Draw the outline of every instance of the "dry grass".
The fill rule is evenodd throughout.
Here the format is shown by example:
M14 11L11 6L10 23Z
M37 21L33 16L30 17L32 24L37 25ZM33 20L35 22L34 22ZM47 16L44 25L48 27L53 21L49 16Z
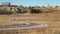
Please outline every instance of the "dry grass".
M60 19L59 16L60 18L60 14L54 13L43 13L39 14L19 14L13 15L15 14L9 15L0 15L0 25L4 25L15 24L19 24L29 22L39 23L43 23L52 24L59 23ZM12 18L18 18L16 19L20 21L11 21Z
M48 24L50 26L50 28L46 28L46 29L44 28L45 30L47 29L47 31L45 32L45 34L48 34L49 31L49 34L58 34L58 31L60 31L60 15L59 12L56 13L56 12L53 12L53 13L41 13L41 14L16 14L15 16L13 13L12 15L0 15L0 25L13 25L13 24L22 24L22 23L33 22L33 23L39 23L40 24L40 23L45 23ZM41 30L43 30L42 28L41 30L40 29L36 29L29 33L32 34L32 32L35 32L35 33L33 33L33 34L35 34L37 33L40 34L40 32L44 32L44 31L41 31ZM17 18L18 21L11 21L11 18ZM7 32L5 31L8 34L8 32L11 32L11 31L7 31ZM13 33L16 33L16 31L13 31ZM40 30L40 32L37 32L38 30ZM26 33L25 30L23 30ZM35 31L35 30L37 30ZM19 31L18 32L19 32Z

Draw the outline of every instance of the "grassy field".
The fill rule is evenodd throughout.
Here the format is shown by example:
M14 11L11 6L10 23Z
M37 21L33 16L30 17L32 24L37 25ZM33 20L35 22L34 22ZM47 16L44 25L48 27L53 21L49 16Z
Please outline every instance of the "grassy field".
M22 23L28 23L29 22L29 23L32 23L33 22L33 23L38 23L38 24L48 24L50 26L50 28L47 28L47 33L44 34L48 34L49 31L51 32L49 34L51 34L52 31L54 32L52 34L54 33L54 34L58 34L60 32L60 13L59 12L53 12L53 13L40 13L40 14L12 14L12 15L0 15L0 26L2 26L2 25L13 25L13 24L22 24ZM37 33L37 30L36 31L35 30L30 33L32 34L32 32L36 32ZM40 34L40 32L38 32L38 34ZM51 29L53 30L51 31ZM45 28L44 28L45 29ZM38 29L39 30L39 29ZM43 29L42 29L43 30ZM25 31L24 31L25 32ZM8 33L8 32L7 32ZM55 33L54 33L55 32Z
M60 14L58 13L41 13L39 14L18 14L14 15L16 14L8 15L0 15L0 25L7 25L18 24L30 22L37 23L44 23L51 24L55 24L55 23L59 24L60 20L59 16L60 18ZM13 21L14 18L16 21Z

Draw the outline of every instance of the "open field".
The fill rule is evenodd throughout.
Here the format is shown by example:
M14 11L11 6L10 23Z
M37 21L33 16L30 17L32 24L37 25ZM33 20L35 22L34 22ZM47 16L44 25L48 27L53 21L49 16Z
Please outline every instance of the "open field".
M36 29L34 28L34 29L33 28L32 29L26 29L27 30L23 29L23 30L6 30L6 31L3 31L3 32L1 31L0 32L2 32L4 34L5 33L5 34L8 34L8 33L10 34L13 33L16 34L16 32L19 32L19 34L21 33L26 34L26 31L28 34L32 34L33 33L33 34L37 34L38 33L38 34L59 34L60 31L60 13L59 12L53 12L53 13L40 13L40 14L12 14L12 15L0 15L0 26L4 25L23 24L23 23L38 23L38 24L48 24L50 27L46 27L46 28L38 28ZM22 31L22 32L19 31ZM32 30L34 30L32 31ZM27 31L28 31L28 32ZM3 32L4 32L4 33ZM9 33L10 32L10 33Z
M13 15L15 14L9 15L0 15L0 25L7 25L11 24L9 25L14 24L18 24L30 22L37 23L47 23L52 24L59 23L60 19L59 16L60 18L60 14L58 13L43 13L39 14L19 14ZM15 18L15 22L14 20Z

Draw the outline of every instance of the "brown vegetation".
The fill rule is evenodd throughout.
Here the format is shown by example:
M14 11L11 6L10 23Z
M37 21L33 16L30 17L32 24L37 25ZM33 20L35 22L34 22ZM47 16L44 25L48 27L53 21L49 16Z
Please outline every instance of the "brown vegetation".
M60 7L48 8L48 7L44 7L42 8L42 7L39 7L37 8L37 7L31 7L27 9L30 11L30 13L32 13L32 14L28 14L27 12L29 12L26 10L26 11L23 9L24 7L23 8L19 8L19 7L13 7L14 8L13 11L11 10L11 11L7 11L7 9L6 10L5 9L3 9L4 7L1 9L1 6L0 9L1 11L0 11L0 14L4 14L4 15L0 15L0 26L5 26L5 25L22 24L22 23L33 22L33 23L38 23L38 24L44 23L50 25L50 27L47 27L47 28L37 28L37 29L23 29L23 30L21 30L22 32L20 32L20 30L13 30L11 31L11 30L7 30L7 31L0 31L0 34L10 34L13 33L13 34L16 34L16 33L23 33L24 34L28 33L28 34L32 34L33 33L33 34L59 34L60 31ZM15 8L17 9L17 8L19 8L18 11L15 10ZM9 8L12 8L12 7L9 7ZM24 14L21 14L21 13L24 13ZM8 15L8 14L11 14L11 15ZM12 12L13 14L11 14ZM17 12L17 15L16 12ZM38 13L36 14L36 13ZM5 15L5 14L7 14ZM26 30L28 30L26 31ZM5 7L6 8L6 7ZM25 11L25 12L24 12ZM18 13L19 13L19 14ZM25 13L26 13L26 14ZM33 14L34 13L34 14ZM33 30L33 31L32 30ZM27 32L28 31L28 32Z

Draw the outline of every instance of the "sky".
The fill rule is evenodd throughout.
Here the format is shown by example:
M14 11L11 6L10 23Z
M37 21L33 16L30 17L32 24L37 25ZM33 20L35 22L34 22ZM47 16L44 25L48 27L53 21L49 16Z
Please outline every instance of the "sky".
M56 5L60 6L60 0L0 0L0 4L3 2L9 2L13 5L18 5L29 6L48 6L49 3L51 6L56 6Z

